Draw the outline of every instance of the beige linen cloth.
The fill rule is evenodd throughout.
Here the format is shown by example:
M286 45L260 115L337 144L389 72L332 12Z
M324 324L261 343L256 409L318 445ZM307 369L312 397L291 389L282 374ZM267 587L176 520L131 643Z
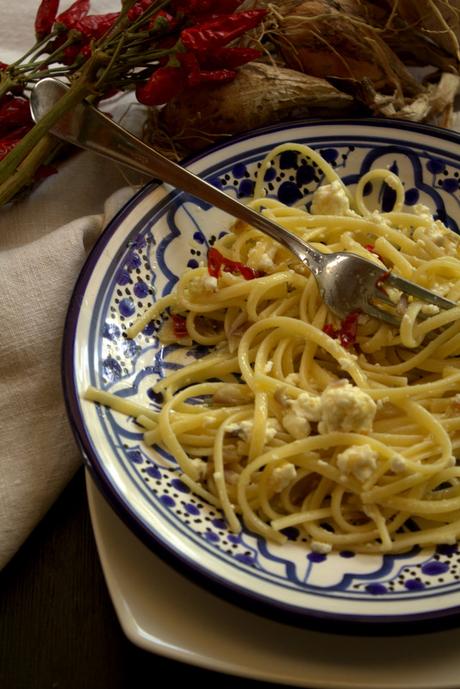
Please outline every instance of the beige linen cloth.
M65 414L60 377L60 350L66 310L75 281L89 251L104 225L134 190L127 187L127 179L132 180L134 176L99 157L83 152L63 165L58 174L46 179L32 194L0 210L0 569L7 563L54 501L82 461ZM34 43L34 19L40 0L21 0L21 2L0 3L0 60L9 63L25 53ZM91 12L101 13L119 10L120 0L92 0ZM121 104L118 113L109 105L116 118L127 126L125 105ZM59 10L64 11L74 0L60 0Z
M89 251L106 223L134 192L134 188L126 185L126 178L120 169L108 161L88 153L81 153L63 165L58 174L47 179L28 196L0 210L0 569L6 564L48 509L82 462L66 416L61 385L61 345L65 316L74 283Z

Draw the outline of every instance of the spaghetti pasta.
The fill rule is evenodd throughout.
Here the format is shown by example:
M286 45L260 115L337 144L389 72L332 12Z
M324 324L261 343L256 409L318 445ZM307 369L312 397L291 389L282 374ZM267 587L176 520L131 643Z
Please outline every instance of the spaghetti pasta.
M257 230L237 221L230 232L217 241L210 251L209 264L185 271L171 294L160 299L127 333L132 338L152 319L169 310L183 325L175 331L173 318L167 318L161 335L165 340L211 346L210 354L154 383L154 391L163 395L164 403L158 414L137 404L125 409L145 429L144 440L149 445L158 444L176 458L185 484L202 497L222 509L231 530L238 531L243 523L261 536L283 543L287 538L285 528L296 528L314 549L324 552L336 547L368 552L400 552L415 546L455 542L460 536L460 467L455 461L460 444L460 307L445 311L387 289L402 317L399 329L362 314L352 314L341 323L322 302L313 276L293 255ZM362 177L352 195L334 171L315 151L299 144L287 144L274 149L261 164L251 206L324 252L351 251L457 302L460 296L460 239L422 205L409 212L404 211L404 185L389 170L373 170ZM264 194L264 173L282 151L294 149L313 161L324 175L324 182L313 195L309 210L286 206ZM393 189L396 201L391 212L375 212L366 205L365 189L384 183ZM85 397L122 411L124 400L90 387Z

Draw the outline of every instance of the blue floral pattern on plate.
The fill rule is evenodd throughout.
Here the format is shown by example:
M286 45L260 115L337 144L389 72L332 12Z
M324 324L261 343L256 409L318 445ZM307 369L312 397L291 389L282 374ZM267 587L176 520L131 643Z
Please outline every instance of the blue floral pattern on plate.
M151 391L152 381L207 353L204 347L161 346L156 336L166 314L149 323L133 342L124 335L129 325L159 297L170 292L183 269L205 262L208 249L232 221L220 211L181 193L150 184L121 212L104 234L80 277L69 312L64 377L70 415L88 462L103 488L129 522L154 546L160 544L181 561L223 585L262 601L270 609L285 609L300 615L369 621L409 620L458 610L460 586L460 555L457 546L442 546L395 556L358 555L348 551L325 554L310 551L295 528L287 531L289 543L281 547L267 542L245 529L238 536L229 532L220 512L193 495L181 481L174 459L159 448L146 448L134 420L78 399L88 383L159 409L161 402ZM374 121L330 124L306 123L268 129L238 139L198 157L189 167L223 190L243 200L252 194L256 175L265 154L282 141L304 142L319 151L352 189L363 174L374 167L388 167L403 179L407 207L423 202L450 227L458 232L460 158L456 151L459 138L452 134L441 139L435 129ZM282 154L264 176L266 193L287 204L309 207L312 192L323 182L318 167L299 153L290 151ZM375 190L369 186L365 191L374 207L391 210L394 195L391 189Z

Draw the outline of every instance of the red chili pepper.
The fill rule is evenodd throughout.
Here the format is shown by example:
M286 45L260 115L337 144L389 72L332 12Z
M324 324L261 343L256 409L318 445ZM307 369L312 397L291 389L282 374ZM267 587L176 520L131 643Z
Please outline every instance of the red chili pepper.
M213 247L209 249L207 256L208 262L208 272L210 276L218 278L220 274L221 268L228 272L241 274L245 280L249 280L264 276L264 273L257 271L242 263L234 261L225 257L216 249Z
M129 10L127 15L130 21L134 21L140 17L153 3L156 0L138 0Z
M25 125L32 125L33 123L30 112L30 108L29 101L25 98L6 95L0 101L0 136L4 136L4 133L9 132Z
M246 63L256 59L262 55L261 51L256 49L243 47L223 47L213 51L211 54L202 56L198 55L201 66L207 68L220 69L224 68L229 69L235 69Z
M85 60L89 58L92 54L92 48L90 44L84 44L79 53Z
M343 347L347 348L353 345L356 341L358 322L359 313L355 311L348 314L341 324L341 330L339 335L339 339Z
M100 100L103 100L108 99L113 97L117 94L119 93L119 89L113 86L108 86L101 97L100 96ZM105 113L105 115L109 117L113 117L111 113Z
M57 174L58 170L55 166L48 164L41 164L36 171L33 178L35 182L41 181L46 178L55 174Z
M381 256L375 249L374 245L372 244L367 244L363 247L367 250L371 253L372 253L376 256L383 262L383 258Z
M201 69L199 61L194 53L189 52L187 53L179 54L178 57L181 64L185 68L187 85L192 87L204 82L224 82L232 80L236 76L236 72L233 70L225 69L205 70Z
M9 66L8 64L0 61L0 71L5 71Z
M174 0L171 4L172 9L177 13L181 13L189 17L202 19L204 16L225 14L232 13L238 8L242 1L243 0Z
M149 30L159 32L172 30L177 24L177 20L170 14L163 10L159 10L151 19L148 26Z
M119 11L114 13L110 13L99 15L87 15L75 23L74 28L82 33L86 38L90 39L97 40L107 33L113 25L120 15Z
M323 330L326 334L335 339L339 339L340 343L344 348L348 348L356 344L357 330L358 324L359 312L355 311L347 315L346 318L342 321L339 329L335 329L331 324L326 324L323 328Z
M171 316L173 327L173 332L176 338L180 339L189 336L187 329L186 322L186 318L178 314L171 314Z
M180 36L183 45L191 51L202 52L211 52L223 46L237 38L249 30L257 26L266 14L266 10L262 9L219 16L214 19L183 30Z
M66 65L72 65L76 60L82 49L81 44L77 44L66 47L63 52L62 62Z
M150 77L148 81L136 86L136 96L138 101L145 105L152 106L164 104L183 90L185 81L185 77L181 67L174 67L166 65L158 68Z
M85 17L88 13L90 4L90 0L76 0L68 9L56 17L56 23L64 26L69 29L74 28L75 24Z
M325 324L323 328L323 332L330 336L332 338L336 339L338 336L338 330L334 328L335 327L331 324Z
M17 138L19 139L14 139L10 140L0 141L0 160L3 160L8 154L15 146L17 144L21 137Z
M16 145L31 128L32 125L25 125L7 134L0 142L0 161L8 155L8 154Z
M59 0L42 0L37 11L35 19L35 32L37 39L41 39L49 35L55 20L59 6Z
M220 69L218 70L200 70L198 74L194 77L188 79L188 84L192 86L207 82L220 83L226 82L230 81L234 79L236 75L236 71L227 69Z

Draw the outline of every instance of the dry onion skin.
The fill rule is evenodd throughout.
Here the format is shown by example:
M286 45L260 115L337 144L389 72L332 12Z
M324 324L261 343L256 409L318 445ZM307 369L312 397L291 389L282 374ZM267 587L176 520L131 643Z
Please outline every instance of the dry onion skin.
M389 46L382 39L377 30L361 18L348 14L336 8L338 4L322 0L289 0L278 8L279 16L278 31L273 34L279 43L282 54L288 66L322 78L349 80L358 84L364 79L370 82L375 90L382 93L392 93L401 105L405 96L413 97L419 94L422 89L420 85Z
M353 107L353 98L339 90L325 80L293 70L269 64L253 62L240 68L235 79L228 83L212 86L204 85L172 99L159 113L159 126L174 142L188 150L197 150L209 143L228 136L269 124L305 117L330 117L351 114ZM158 132L154 130L155 145L158 141Z
M443 127L453 127L456 121L454 103L460 88L460 0L306 0L258 0L255 6L268 8L267 18L247 40L262 51L261 58L240 68L235 81L223 84L203 84L180 95L159 112L153 110L145 129L145 137L170 157L179 158L229 136L270 124L310 117L323 117L330 120L344 116L375 116L430 123Z
M458 62L460 58L460 0L386 0L383 4L387 5L392 20L402 20L407 27L427 38L432 43L436 45Z

